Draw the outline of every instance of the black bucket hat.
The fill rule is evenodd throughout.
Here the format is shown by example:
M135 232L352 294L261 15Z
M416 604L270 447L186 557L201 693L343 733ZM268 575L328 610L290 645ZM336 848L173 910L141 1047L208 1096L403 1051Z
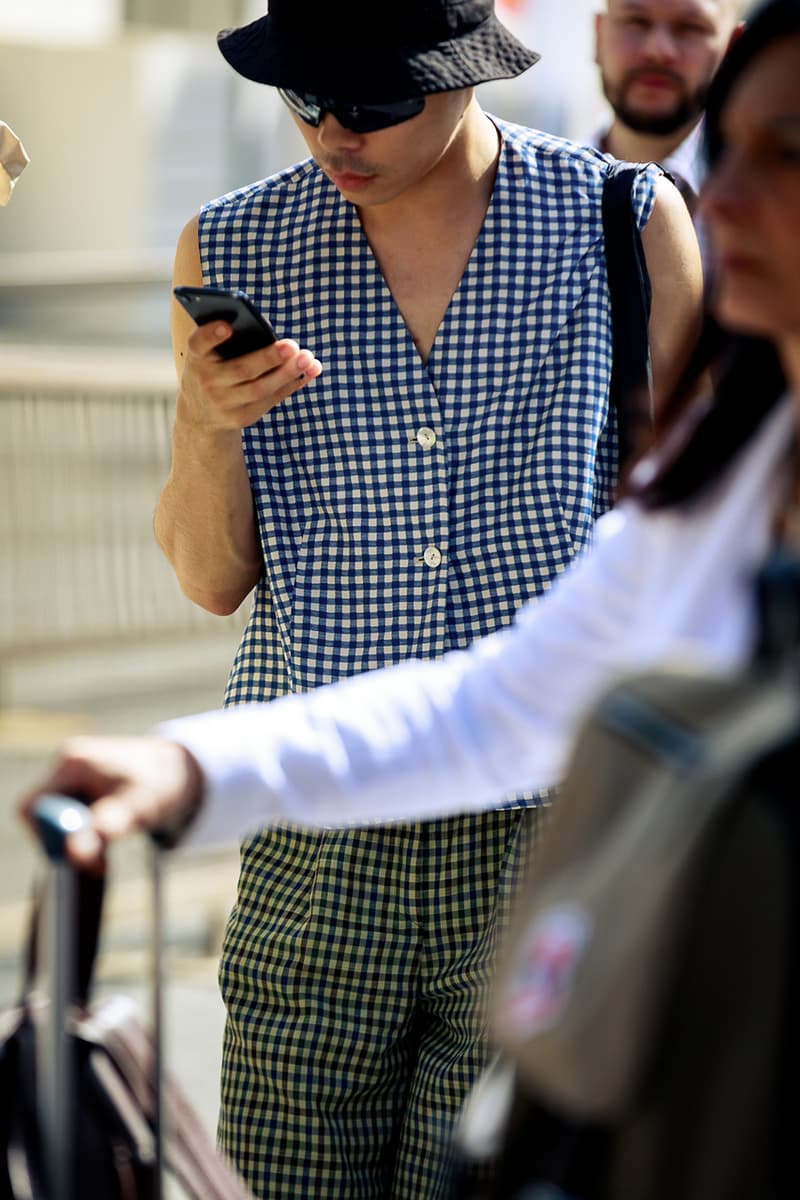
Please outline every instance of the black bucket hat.
M463 88L492 80L518 76L541 57L521 44L496 18L493 0L337 0L269 0L267 15L240 28L221 31L217 39L222 54L236 71L252 81L343 100L377 103Z

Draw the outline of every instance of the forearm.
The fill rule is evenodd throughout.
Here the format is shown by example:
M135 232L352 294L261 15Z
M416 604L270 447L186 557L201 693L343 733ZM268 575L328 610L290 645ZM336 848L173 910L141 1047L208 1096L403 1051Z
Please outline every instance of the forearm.
M170 473L159 500L154 520L156 539L172 566L185 595L200 606L221 616L233 612L257 583L263 568L251 493L238 430L199 430L184 417L180 398L173 433L173 453Z

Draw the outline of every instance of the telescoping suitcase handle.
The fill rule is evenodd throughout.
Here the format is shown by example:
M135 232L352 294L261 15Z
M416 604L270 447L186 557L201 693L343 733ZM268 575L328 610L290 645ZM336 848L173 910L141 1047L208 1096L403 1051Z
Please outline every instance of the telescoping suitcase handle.
M88 964L79 960L79 931L78 874L66 858L66 838L89 824L88 808L79 799L49 794L41 798L32 814L39 839L51 866L45 927L49 934L44 957L51 967L50 1021L37 1042L38 1113L47 1174L48 1194L54 1200L83 1200L73 1195L74 1104L74 1048L68 1032L68 1013L77 996L86 1001L94 957L98 928L89 931ZM164 1126L162 1051L163 1037L163 942L161 853L157 837L151 840L152 888L152 924L151 1015L154 1052L154 1133L157 1168L154 1200L163 1200ZM101 888L96 907L96 923L99 928Z

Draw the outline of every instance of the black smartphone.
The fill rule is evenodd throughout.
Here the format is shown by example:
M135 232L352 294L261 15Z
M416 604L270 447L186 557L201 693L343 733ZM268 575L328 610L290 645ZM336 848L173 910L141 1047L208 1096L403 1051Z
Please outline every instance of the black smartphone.
M245 292L206 287L179 286L173 289L176 298L199 326L219 319L228 323L234 328L231 337L216 347L216 351L224 360L237 357L268 345L276 340L276 335L270 324L257 310Z

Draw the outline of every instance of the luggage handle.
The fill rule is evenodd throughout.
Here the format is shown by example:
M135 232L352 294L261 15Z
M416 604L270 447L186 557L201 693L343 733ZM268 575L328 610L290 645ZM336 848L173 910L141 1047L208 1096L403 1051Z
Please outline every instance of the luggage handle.
M71 1045L65 1018L74 1000L87 1005L98 944L104 885L104 877L79 874L66 858L66 838L89 824L88 808L81 798L47 794L39 799L32 817L42 847L52 866L53 886L50 890L50 961L54 966L48 1035L41 1043L41 1054L37 1054L37 1070L47 1085L38 1089L39 1119L49 1177L49 1195L55 1200L72 1200L72 1090L74 1077ZM151 919L151 1019L154 1056L154 1102L153 1121L157 1170L154 1200L162 1200L164 1152L163 1053L163 960L164 956L161 846L166 840L157 835L151 836ZM39 920L35 914L29 945L27 986L29 991L36 971L36 933Z

